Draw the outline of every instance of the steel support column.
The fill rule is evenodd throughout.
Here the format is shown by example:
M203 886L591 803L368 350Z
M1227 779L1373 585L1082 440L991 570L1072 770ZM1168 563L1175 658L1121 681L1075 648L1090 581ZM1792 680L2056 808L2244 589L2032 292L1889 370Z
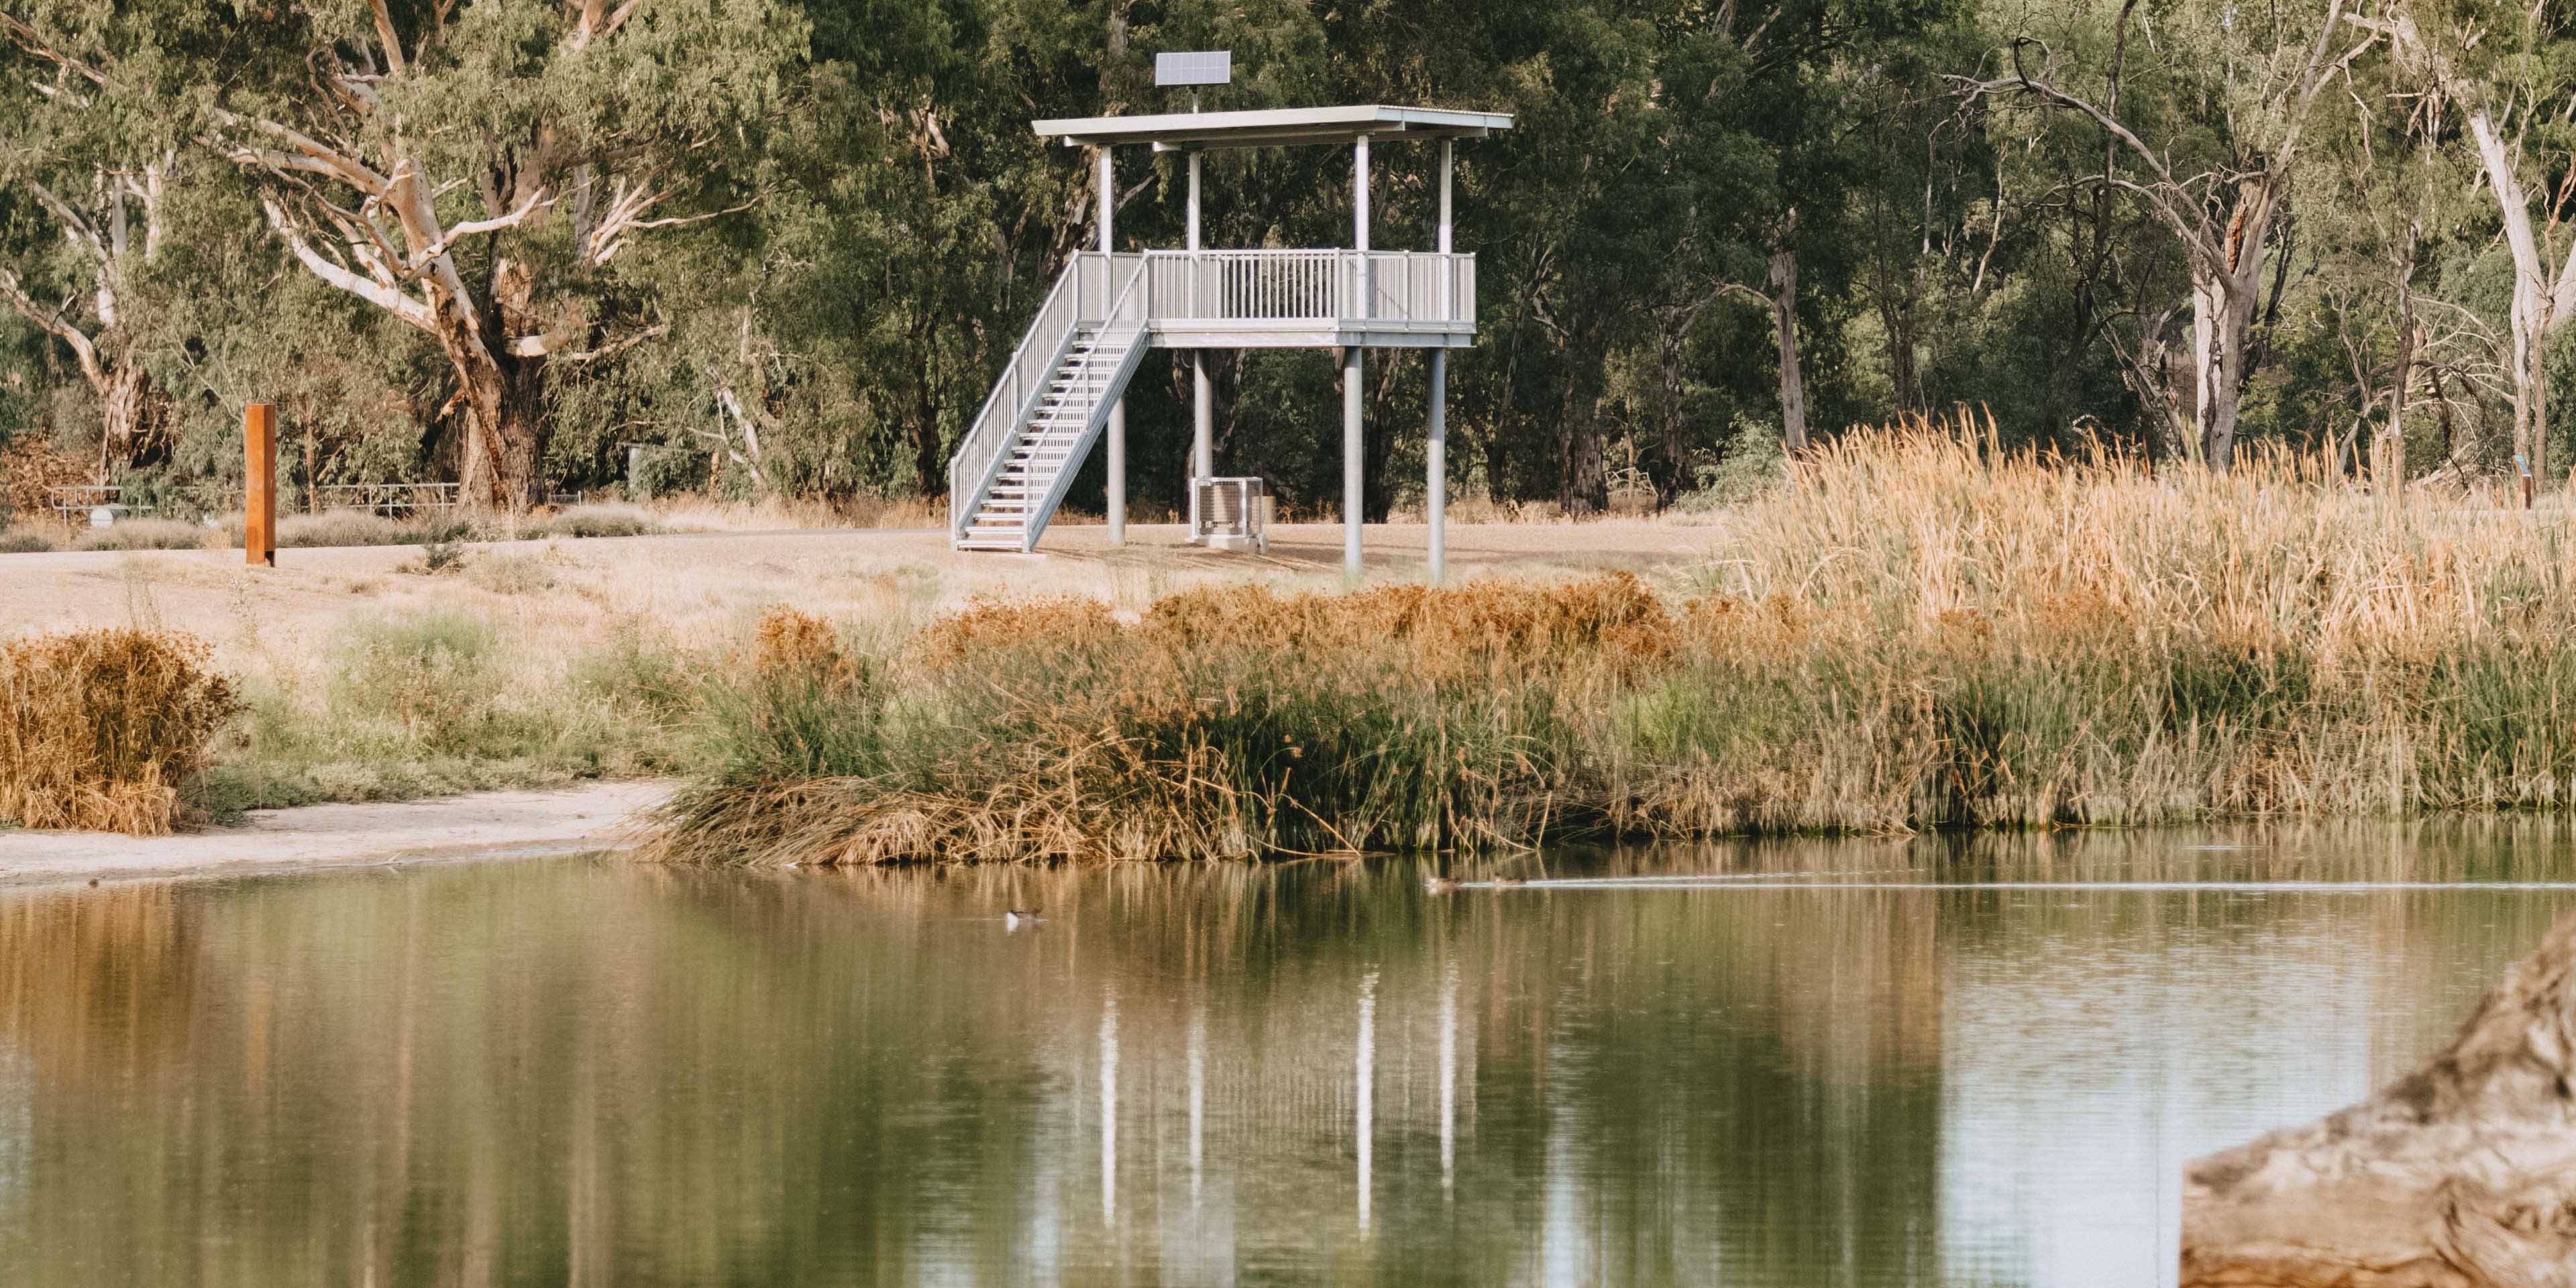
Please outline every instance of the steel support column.
M1108 543L1115 548L1125 544L1126 460L1126 416L1123 396L1112 406L1106 426L1106 500ZM1114 265L1110 257L1114 248L1114 215L1115 189L1111 148L1105 145L1097 149L1097 186L1099 249L1103 257L1102 319L1105 328L1108 310L1115 298Z
M1213 475L1212 424L1212 391L1203 349L1192 349L1191 357L1193 395L1193 430L1188 509L1192 522L1191 539L1196 541L1200 481ZM1202 153L1194 150L1187 155L1187 248L1195 253L1202 248L1201 219ZM1199 263L1193 259L1190 280L1190 305L1194 312L1203 305Z
M1345 348L1342 375L1344 414L1344 459L1345 581L1356 583L1362 574L1362 528L1365 510L1364 447L1362 428L1363 394L1362 390L1363 362L1361 347L1355 345ZM1366 253L1369 249L1370 137L1364 133L1356 139L1354 151L1353 196L1355 249L1362 253L1354 269L1357 290L1356 315L1364 319L1369 315Z
M1436 347L1431 354L1428 383L1429 413L1426 452L1427 575L1431 582L1438 585L1445 577L1446 430L1445 415L1446 349ZM1452 252L1452 179L1454 143L1443 139L1441 146L1438 210L1437 251L1444 256ZM1441 263L1442 285L1441 303L1444 315L1454 302L1453 267L1445 260Z

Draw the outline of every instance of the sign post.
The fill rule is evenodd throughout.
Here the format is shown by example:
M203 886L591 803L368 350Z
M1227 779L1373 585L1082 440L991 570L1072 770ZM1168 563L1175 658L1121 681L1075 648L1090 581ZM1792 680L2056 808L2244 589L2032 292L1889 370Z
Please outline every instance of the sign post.
M245 414L246 468L245 483L245 548L247 565L274 567L276 544L276 492L275 483L276 435L274 404L254 403L248 405Z

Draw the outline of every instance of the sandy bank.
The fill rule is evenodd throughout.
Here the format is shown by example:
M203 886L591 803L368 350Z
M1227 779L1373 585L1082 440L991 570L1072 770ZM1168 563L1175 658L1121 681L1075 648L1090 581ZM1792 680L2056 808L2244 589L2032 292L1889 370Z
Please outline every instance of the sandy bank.
M665 800L672 789L667 783L596 783L568 790L495 792L411 802L319 805L287 810L253 811L244 824L156 838L135 838L99 833L0 831L0 885L191 876L227 876L344 866L578 852L618 848L640 838L640 816Z

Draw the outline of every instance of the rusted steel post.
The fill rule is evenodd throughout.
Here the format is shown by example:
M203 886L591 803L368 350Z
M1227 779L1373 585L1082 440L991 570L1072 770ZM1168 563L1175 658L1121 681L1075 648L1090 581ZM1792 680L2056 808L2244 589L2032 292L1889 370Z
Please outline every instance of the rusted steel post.
M245 483L245 548L247 565L274 567L276 544L276 490L275 483L276 441L275 407L270 403L249 403L245 413L246 470Z

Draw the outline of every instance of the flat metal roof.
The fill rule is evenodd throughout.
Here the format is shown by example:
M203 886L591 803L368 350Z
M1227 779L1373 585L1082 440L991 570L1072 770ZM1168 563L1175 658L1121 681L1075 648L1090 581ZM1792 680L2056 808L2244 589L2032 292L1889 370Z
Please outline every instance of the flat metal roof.
M1151 144L1156 150L1349 144L1365 133L1374 140L1482 138L1494 131L1512 129L1513 119L1509 114L1381 105L1342 106L1038 120L1032 123L1038 136L1061 138L1067 146Z

